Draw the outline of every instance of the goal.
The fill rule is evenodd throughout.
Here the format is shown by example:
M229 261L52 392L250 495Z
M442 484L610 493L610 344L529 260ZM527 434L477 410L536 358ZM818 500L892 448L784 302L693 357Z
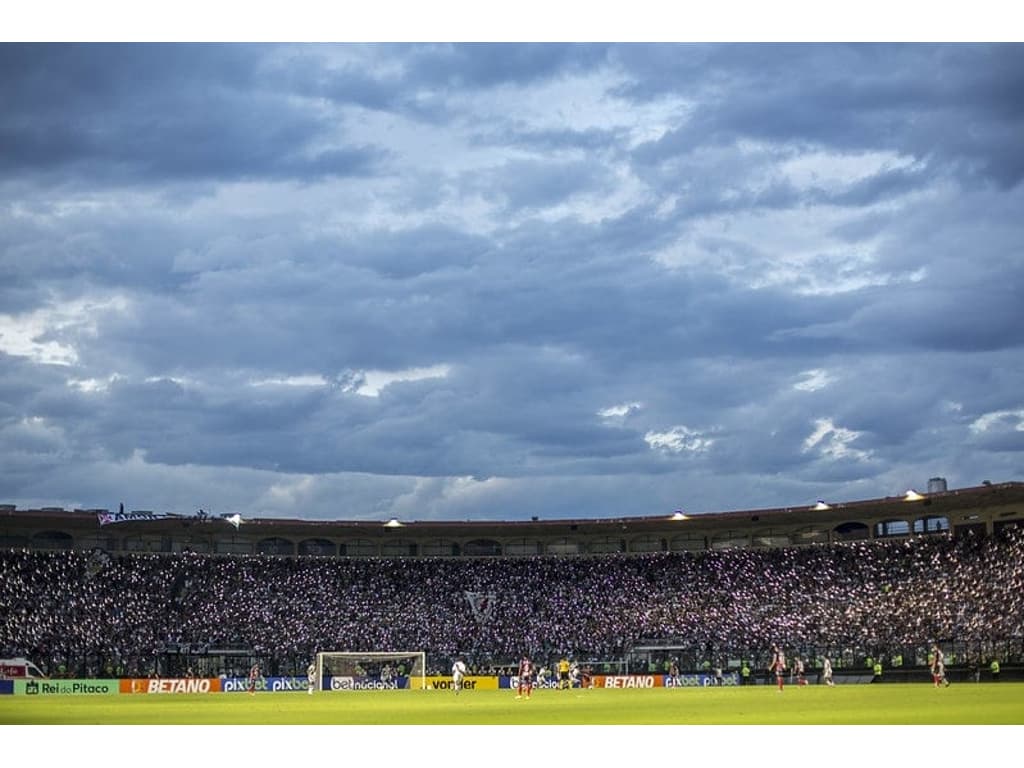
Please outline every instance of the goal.
M408 687L426 689L426 655L424 651L365 652L340 651L327 651L317 653L316 659L317 683L318 689L323 689L328 678L347 678L354 681L359 680L351 687L379 688L384 686L389 670L396 679L399 670L403 670L403 676L409 679Z

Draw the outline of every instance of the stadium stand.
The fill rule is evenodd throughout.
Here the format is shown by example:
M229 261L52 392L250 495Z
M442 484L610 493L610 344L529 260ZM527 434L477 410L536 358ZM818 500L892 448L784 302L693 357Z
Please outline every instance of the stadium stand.
M905 657L907 670L923 667L930 643L945 643L958 664L976 666L998 656L1005 674L1024 661L1024 528L1010 525L989 535L940 533L766 549L734 548L693 552L521 557L335 557L116 552L53 548L0 549L0 655L29 657L54 676L173 676L190 667L200 674L236 674L256 658L270 674L301 674L317 650L343 647L350 650L426 649L430 665L442 671L460 654L477 670L501 669L527 650L536 660L570 654L575 658L658 667L670 654L691 669L722 660L731 665L745 659L762 675L773 642L813 662L827 652L838 669L864 674L865 659ZM665 650L635 657L637 646Z

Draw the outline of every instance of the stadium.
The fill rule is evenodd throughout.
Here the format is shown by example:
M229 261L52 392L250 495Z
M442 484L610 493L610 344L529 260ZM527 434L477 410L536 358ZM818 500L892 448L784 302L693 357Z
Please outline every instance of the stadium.
M302 44L275 18L263 44L164 44L200 27L177 5L146 43L5 43L0 361L0 707L7 763L89 758L180 767L183 761L369 760L400 763L683 760L786 765L923 759L954 765L1015 754L1024 720L1024 418L1021 304L1024 180L1018 107L1024 51L1017 43L844 44L857 25L878 26L869 9L843 15L837 44L704 44L689 7L674 26L653 9L618 8L594 42L522 43L559 11L545 4L540 25L529 8L457 10L501 25L494 42L401 42L383 29L362 37L352 7L337 19L346 44ZM725 13L798 39L809 13L774 6ZM435 5L383 11L428 41ZM962 726L948 731L778 730L774 726ZM613 43L634 16L655 20L654 42ZM67 728L54 737L36 726L184 726L188 732ZM96 18L101 40L121 37L91 5L86 14L44 13L46 20ZM569 38L604 9L563 9ZM327 11L287 7L284 15L330 29ZM952 29L980 17L1010 29L996 9L970 10ZM228 31L260 13L226 14ZM695 43L657 42L669 28ZM905 19L914 34L934 10ZM440 734L417 726L478 726Z
M811 507L602 519L533 520L520 522L313 521L103 510L0 507L0 591L4 596L0 656L35 663L46 679L14 676L0 682L0 693L27 696L152 693L305 692L311 661L318 672L307 684L323 692L404 689L451 690L450 665L461 657L469 667L470 689L512 692L519 685L518 664L525 655L533 661L536 690L561 687L556 671L563 659L574 665L570 689L775 686L767 673L774 644L788 656L787 685L820 685L823 659L830 659L836 684L917 683L930 688L933 648L942 648L950 683L999 683L1024 680L1024 484L1011 482L948 490L942 478L932 478L926 491L872 500L820 503ZM1019 705L1010 722L1024 722Z

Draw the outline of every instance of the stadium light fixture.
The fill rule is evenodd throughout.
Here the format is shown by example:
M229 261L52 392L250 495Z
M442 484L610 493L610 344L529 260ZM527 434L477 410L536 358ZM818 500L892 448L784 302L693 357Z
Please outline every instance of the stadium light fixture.
M831 506L822 500L818 500L816 504L811 508L816 511L825 511L831 509Z
M404 525L397 518L393 518L384 523L384 527L395 528L401 527Z
M690 518L681 511L682 510L677 510L671 515L670 519L678 521L687 520Z
M904 501L912 502L915 501L920 501L924 499L924 496L912 489L909 489L906 493L904 497Z

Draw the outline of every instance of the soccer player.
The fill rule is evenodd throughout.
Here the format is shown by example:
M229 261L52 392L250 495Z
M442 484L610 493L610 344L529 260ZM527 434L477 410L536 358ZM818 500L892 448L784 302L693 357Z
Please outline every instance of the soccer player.
M308 694L313 695L316 685L316 666L315 662L308 665L307 672Z
M681 682L680 675L680 671L677 659L673 658L671 661L669 668L669 677L672 686L679 687Z
M516 699L522 698L525 691L525 698L529 700L532 690L532 678L533 670L532 663L525 654L520 661L518 672L518 686Z
M944 654L937 644L932 647L932 668L931 668L934 685L937 688L941 686L948 687L950 684L946 677L945 671Z
M772 659L768 668L769 673L774 673L777 681L778 691L782 692L784 688L784 684L786 668L786 660L784 654L779 646L773 644L772 651Z
M823 659L822 679L825 684L829 686L834 686L832 665L830 659L826 655Z
M581 671L581 688L593 688L593 672L592 668L589 664Z
M797 685L806 685L805 668L803 659L798 656L795 659L794 665L796 681Z
M453 690L457 696L463 687L463 680L467 673L467 669L463 660L460 658L455 660L452 667Z
M248 681L248 693L251 695L255 695L256 683L260 675L259 663L254 663L250 670Z
M558 663L558 685L559 689L570 689L570 665L568 659L563 656Z
M537 687L545 687L548 682L550 671L546 665L541 665L536 674L536 681Z

